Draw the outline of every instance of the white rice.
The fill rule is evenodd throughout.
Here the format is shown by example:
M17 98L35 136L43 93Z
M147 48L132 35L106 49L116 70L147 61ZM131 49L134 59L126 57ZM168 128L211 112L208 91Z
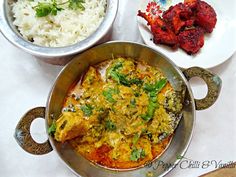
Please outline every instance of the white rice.
M65 10L58 11L56 16L50 15L43 17L36 17L35 11L32 7L36 6L40 2L51 2L51 0L33 0L35 1L27 0L19 0L13 4L12 10L15 18L13 24L17 26L20 32L24 38L38 45L50 47L60 47L74 44L78 42L83 40L93 33L98 27L102 21L105 15L106 7L106 0L85 0L84 4L85 9L84 11L78 10L74 10L68 9L68 4L61 7ZM58 0L57 3L65 2L67 0Z

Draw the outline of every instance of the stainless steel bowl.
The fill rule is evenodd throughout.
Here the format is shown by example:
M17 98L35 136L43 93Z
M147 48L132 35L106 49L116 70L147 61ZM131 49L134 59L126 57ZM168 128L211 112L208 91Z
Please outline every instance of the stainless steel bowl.
M178 157L184 156L190 142L193 132L195 120L195 114L196 110L201 110L210 107L216 100L219 94L221 86L221 79L216 75L202 68L195 67L182 71L172 62L166 57L153 49L141 44L126 42L111 42L100 45L88 50L77 56L63 69L57 78L49 95L46 107L39 107L28 111L19 122L15 131L15 137L19 145L28 152L34 154L44 154L49 152L55 150L68 167L76 174L86 177L128 177L162 176L169 172L180 160ZM144 61L151 66L159 68L167 77L173 87L179 91L186 87L186 93L184 99L183 116L178 127L175 132L171 142L168 148L160 157L156 159L150 164L144 167L131 170L113 170L94 164L75 152L71 146L67 143L59 143L49 136L49 140L43 144L38 144L31 138L30 131L30 126L33 120L39 117L45 117L46 130L51 123L53 118L59 117L63 105L63 101L70 87L87 69L91 65L96 64L108 59L119 57L120 56L133 58L138 61ZM200 100L194 99L188 80L193 77L201 77L207 84L208 88L208 92L206 97Z
M118 8L118 0L107 0L107 5L106 14L103 21L98 28L94 33L84 40L73 45L62 47L43 47L32 43L24 39L21 35L17 29L17 27L13 25L13 20L14 20L11 9L11 4L16 0L0 0L0 30L5 37L13 44L23 50L35 56L40 58L44 58L52 62L54 60L59 58L59 60L72 55L83 51L94 45L103 39L108 33L111 28L113 23L115 19Z

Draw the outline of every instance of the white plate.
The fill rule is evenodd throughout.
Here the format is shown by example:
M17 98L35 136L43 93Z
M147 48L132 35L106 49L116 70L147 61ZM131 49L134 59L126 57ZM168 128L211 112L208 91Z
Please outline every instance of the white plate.
M179 48L177 50L173 50L167 46L158 44L158 45L154 44L152 40L151 41L152 35L150 29L147 25L147 23L142 17L137 17L138 24L139 30L144 41L148 45L152 47L156 50L164 54L172 60L178 66L183 68L187 68L195 66L206 68L211 68L216 66L222 63L231 57L236 50L236 11L235 13L236 5L236 1L209 0L204 0L208 3L215 9L217 16L217 22L215 28L211 34L205 34L205 41L204 45L197 54L193 55L189 55ZM139 8L141 11L145 12L147 4L152 0L141 0ZM169 5L174 5L185 0L176 0L170 1L170 0L166 3L168 4L162 5L163 8L168 9ZM165 0L155 0L158 1L165 2Z

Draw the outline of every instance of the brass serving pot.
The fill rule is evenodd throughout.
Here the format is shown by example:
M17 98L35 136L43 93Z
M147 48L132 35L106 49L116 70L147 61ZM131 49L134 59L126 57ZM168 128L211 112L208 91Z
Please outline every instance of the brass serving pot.
M90 49L81 54L76 56L70 63L66 65L57 78L51 91L48 98L46 107L39 107L29 110L22 118L19 122L15 130L15 138L19 145L26 151L36 155L49 153L50 151L55 150L68 167L76 174L86 177L90 177L94 176L99 177L125 177L162 176L168 173L180 160L175 156L183 156L188 148L193 133L193 129L195 121L195 111L205 109L211 106L216 100L219 94L221 87L221 79L216 75L204 69L197 67L190 68L182 71L172 62L166 57L153 49L141 44L128 42L109 42ZM30 126L33 120L39 117L44 117L47 130L53 118L57 118L61 113L63 102L69 88L81 75L90 65L94 65L108 59L119 57L130 57L138 61L144 61L150 65L158 68L165 74L175 90L181 90L184 86L186 90L183 109L183 116L176 130L172 140L169 146L161 156L153 161L154 164L161 161L168 164L171 164L170 168L150 168L150 164L142 167L130 170L114 170L94 164L75 152L68 143L61 144L57 142L49 135L49 140L42 144L35 143L30 134ZM208 92L206 97L200 100L194 99L188 80L193 77L200 77L205 81L208 87Z

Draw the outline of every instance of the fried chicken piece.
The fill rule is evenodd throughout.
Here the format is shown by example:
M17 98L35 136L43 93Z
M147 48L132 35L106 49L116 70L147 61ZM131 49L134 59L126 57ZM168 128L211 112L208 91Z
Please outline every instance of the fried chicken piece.
M165 21L169 24L170 24L176 35L177 34L181 31L180 30L187 26L192 26L194 22L193 18L192 20L192 15L193 13L191 9L187 6L186 7L183 3L179 3L174 6L171 6L168 10L164 12L162 16Z
M174 48L176 48L178 44L177 36L174 33L174 32L165 26L161 27L157 26L152 26L151 28L153 32L153 37L154 35L153 42L156 44L165 44Z
M189 55L197 53L204 44L204 30L202 28L198 27L197 28L185 30L179 33L178 38L179 43L181 48L186 51Z
M56 122L56 131L54 135L56 140L59 142L64 142L67 140L69 140L79 136L83 136L88 131L90 124L90 122L86 120L81 117L77 116L72 112L63 112L63 113L60 117Z
M203 1L199 1L197 6L196 9L196 24L203 28L205 31L206 32L211 33L216 24L217 20L216 13L214 9L207 3Z
M159 17L151 18L153 17L146 15L148 14L141 12L139 9L138 14L138 16L143 17L148 23L146 24L150 25L153 36L153 42L157 44L165 44L174 48L177 47L178 42L177 37L175 34L165 22Z
M210 5L203 1L199 0L184 0L184 3L179 3L171 7L162 14L162 17L158 16L160 15L159 10L160 12L159 6L154 2L149 4L145 14L139 10L138 15L144 18L148 23L151 27L151 30L153 34L153 42L157 44L165 44L174 47L180 46L181 48L189 54L193 54L197 53L204 44L204 33L206 32L211 33L216 24L217 20L215 11Z

